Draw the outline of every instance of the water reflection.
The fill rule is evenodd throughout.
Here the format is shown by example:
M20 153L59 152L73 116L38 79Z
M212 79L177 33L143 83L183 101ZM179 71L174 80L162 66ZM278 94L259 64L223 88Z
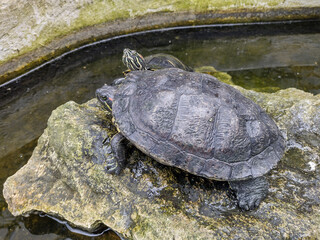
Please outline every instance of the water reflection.
M243 86L248 89L265 92L273 92L290 87L296 88L316 94L320 93L320 68L317 62L312 65L308 66L291 66L285 67L265 68L251 69L249 70L231 71L228 73L232 75L233 82L237 85Z
M120 238L117 234L105 227L97 228L96 232L92 233L88 233L81 230L73 228L69 225L57 221L45 215L42 216L38 215L32 215L28 217L20 217L14 218L6 209L3 213L3 225L0 230L0 239L7 240L22 240L20 239L29 240L40 240L44 239L49 240L68 239L87 240L93 239L98 240L102 239L115 240L119 240Z

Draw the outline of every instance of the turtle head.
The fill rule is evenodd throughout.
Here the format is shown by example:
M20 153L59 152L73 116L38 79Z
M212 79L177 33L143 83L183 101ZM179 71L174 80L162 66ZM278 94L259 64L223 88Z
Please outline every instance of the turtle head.
M127 68L132 71L139 70L147 70L146 63L142 55L135 51L136 50L131 50L127 48L126 47L123 51L122 61Z
M96 90L96 96L99 101L105 110L106 110L111 113L112 111L112 104L115 92L115 88L113 86L105 85L104 86Z

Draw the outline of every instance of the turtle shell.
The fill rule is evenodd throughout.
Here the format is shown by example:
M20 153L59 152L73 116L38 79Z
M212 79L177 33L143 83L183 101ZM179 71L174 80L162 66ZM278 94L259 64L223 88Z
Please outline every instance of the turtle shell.
M186 65L177 58L171 55L162 53L157 53L159 54L150 55L146 57L145 56L146 65L147 63L147 68L151 70L156 70L166 68L179 68L183 70L192 72L193 71L190 67Z
M188 72L175 68L169 68L156 71L133 71L128 74L122 84L118 85L113 101L112 109L115 122L121 133L139 149L159 162L166 165L177 167L196 175L217 180L240 180L259 177L263 175L273 168L282 157L285 147L285 141L277 126L267 113L256 104L242 95L239 91L209 75L192 72Z

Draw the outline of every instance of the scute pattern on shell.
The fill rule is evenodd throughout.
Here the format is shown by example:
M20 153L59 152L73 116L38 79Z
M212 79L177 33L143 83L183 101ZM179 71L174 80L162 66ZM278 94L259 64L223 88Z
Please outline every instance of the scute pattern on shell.
M113 103L113 113L116 123L122 134L141 150L163 164L177 167L197 175L218 180L238 180L258 177L263 175L273 168L283 155L285 147L285 141L274 121L256 104L242 95L239 91L209 75L184 71L180 69L171 68L154 71L134 71L128 74L123 84L119 85Z

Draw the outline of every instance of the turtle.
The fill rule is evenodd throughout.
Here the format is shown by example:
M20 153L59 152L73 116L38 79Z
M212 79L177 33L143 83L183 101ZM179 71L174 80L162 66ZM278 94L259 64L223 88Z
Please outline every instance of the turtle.
M115 157L109 163L107 172L119 174L125 166L126 145L133 145L147 155L165 165L179 168L194 175L218 181L227 181L235 194L240 210L251 210L257 208L268 193L268 182L265 175L276 166L285 152L286 142L278 127L269 115L258 105L231 86L220 81L211 75L194 72L190 72L177 68L164 68L156 71L147 70L130 72L113 86L106 85L96 90L96 96L104 108L112 114L114 123L119 132L111 140L111 147Z
M178 68L183 69L183 70L192 72L194 70L193 69L182 62L182 61L175 57L169 54L160 53L148 56L144 58L144 57L135 50L131 50L131 49L126 48L123 50L123 54L122 61L124 64L128 69L126 72L137 70L156 70L166 68Z

